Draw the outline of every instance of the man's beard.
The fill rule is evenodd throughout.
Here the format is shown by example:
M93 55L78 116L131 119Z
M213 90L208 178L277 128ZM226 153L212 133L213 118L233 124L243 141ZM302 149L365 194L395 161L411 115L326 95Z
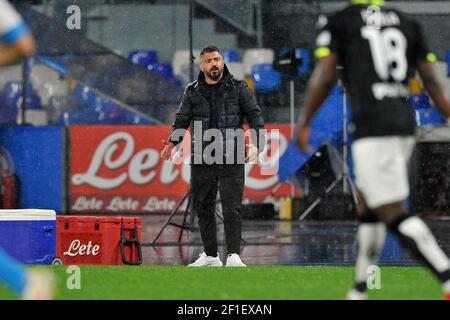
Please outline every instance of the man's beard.
M208 73L207 74L208 78L209 78L214 81L217 81L221 77L223 72L218 68L214 68Z

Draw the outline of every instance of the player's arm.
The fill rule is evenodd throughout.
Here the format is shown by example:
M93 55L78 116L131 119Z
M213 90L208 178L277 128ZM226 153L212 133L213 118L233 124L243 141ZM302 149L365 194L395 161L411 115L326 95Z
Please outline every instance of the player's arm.
M33 37L30 33L26 33L12 44L0 44L0 66L4 66L11 65L17 63L22 60L33 55L35 48L35 43Z
M450 103L446 97L442 88L434 72L433 67L431 62L424 60L417 63L418 71L423 81L424 87L434 102L435 104L446 117L448 119L448 123L450 126Z
M299 120L298 125L301 127L297 139L298 147L307 153L309 150L308 143L310 132L310 122L317 111L326 99L336 84L338 76L337 75L337 71L338 57L336 53L331 53L331 54L320 59L310 79L307 91L307 96L304 114Z
M33 37L28 27L21 16L9 2L5 0L0 0L0 66L12 65L34 54L35 46Z

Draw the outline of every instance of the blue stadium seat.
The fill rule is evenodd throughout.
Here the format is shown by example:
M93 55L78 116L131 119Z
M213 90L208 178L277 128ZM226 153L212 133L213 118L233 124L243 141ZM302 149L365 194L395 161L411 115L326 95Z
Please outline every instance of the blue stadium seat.
M9 123L16 122L17 116L17 110L16 108L12 108L6 101L6 97L2 94L0 94L0 123Z
M18 113L21 108L22 104L22 81L13 81L5 83L1 96L1 104L0 122L15 122L17 118ZM25 102L26 109L42 109L42 106L40 97L34 93L31 83L27 83L27 91L26 104Z
M171 79L168 81L176 85L177 86L181 87L183 83L181 80L175 78Z
M80 106L79 107L83 106L87 107L88 106L92 106L96 104L96 100L98 96L98 94L94 91L88 87L83 85L77 84L74 91L74 99L76 106Z
M129 110L125 110L125 114L126 124L133 125L150 125L154 124L154 123L144 117L134 113L133 112Z
M95 110L91 108L82 108L80 109L75 109L67 111L62 113L60 117L60 124L67 126L74 125L117 125L126 124L126 120L125 113L123 112L114 113L110 112L105 112L100 109Z
M422 94L412 95L408 98L409 105L410 104L413 108L414 110L421 109L427 109L431 108L429 97L424 93L420 93Z
M117 112L121 107L119 105L104 97L99 95L97 95L96 101L94 107L95 110L104 112L111 113Z
M251 76L254 82L256 92L263 93L271 93L279 90L281 86L282 80L281 73L275 70L272 64L255 64L252 68Z
M159 64L157 68L157 72L167 79L173 79L174 75L172 65L170 64Z
M64 95L62 96L52 96L49 100L48 106L46 108L48 115L49 121L54 124L58 123L61 113L72 109L76 107L75 106L74 97L70 95Z
M60 119L59 123L65 126L76 125L88 125L97 124L98 113L91 109L76 109L67 111L61 113Z
M222 55L225 63L228 63L239 62L239 53L237 50L229 49L222 49Z
M446 52L446 61L448 68L448 75L450 78L450 49L447 49Z
M380 258L381 261L392 262L397 263L403 259L405 255L405 252L399 242L396 236L390 232L387 232L385 240L385 242Z
M97 118L96 124L107 125L120 125L127 124L126 121L126 117L124 112L112 113L103 112L99 112Z
M132 62L137 64L142 65L147 68L149 65L158 63L158 56L157 51L153 50L149 50L137 49L139 50L134 50L130 52L129 51L128 57Z
M295 50L295 54L296 58L301 60L299 65L297 71L299 75L307 76L310 74L311 70L311 64L310 53L308 49L304 48L298 48L296 49ZM285 55L290 52L291 48L282 48L278 53L280 57Z
M3 93L5 97L12 97L20 94L21 90L21 85L19 81L11 81L13 82L8 82L4 85L3 89Z
M155 72L159 74L165 78L165 79L169 80L173 79L174 75L173 73L173 69L171 64L160 64L156 63L158 64L152 64L147 67L148 70Z
M306 76L310 74L311 70L310 59L310 54L308 50L309 49L302 48L298 48L300 49L296 49L296 57L302 59L302 63L299 67L298 70L299 74L304 75Z
M32 96L27 97L26 102L26 108L28 109L32 109L37 110L42 109L42 106L40 97L36 95L32 95ZM21 103L22 99L18 99L18 103Z
M116 103L105 97L98 95L96 101L94 108L98 115L98 124L123 124L125 121L125 109Z
M440 111L435 108L428 108L424 109L419 109L415 110L416 117L416 121L418 126L433 125L440 125L445 123L446 121L445 117L444 117Z
M108 100L107 98L101 97L103 99L99 99L95 108L89 107L71 109L61 113L59 119L59 123L66 126L77 125L150 125L154 123L144 117L137 114L132 111L122 107L112 101Z
M12 81L6 83L3 88L3 94L7 101L7 103L13 99L14 99L22 95L22 82L20 81ZM27 91L28 95L32 95L33 93L33 89L31 83L27 83Z

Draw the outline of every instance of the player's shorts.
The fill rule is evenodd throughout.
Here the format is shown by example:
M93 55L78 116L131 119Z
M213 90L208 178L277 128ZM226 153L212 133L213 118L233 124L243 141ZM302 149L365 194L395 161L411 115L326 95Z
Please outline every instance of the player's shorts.
M408 166L415 144L415 139L411 136L387 136L385 137L369 137L356 140L352 145L352 151L356 181L356 186L363 195L369 209L375 209L381 206L406 200L409 195Z

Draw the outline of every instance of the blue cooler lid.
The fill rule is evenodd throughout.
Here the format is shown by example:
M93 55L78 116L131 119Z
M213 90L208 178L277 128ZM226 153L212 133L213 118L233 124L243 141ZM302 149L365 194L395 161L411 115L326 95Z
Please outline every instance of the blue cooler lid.
M18 221L23 220L25 221L36 220L40 221L45 220L56 220L56 213L54 210L32 209L2 209L0 212L0 221Z

